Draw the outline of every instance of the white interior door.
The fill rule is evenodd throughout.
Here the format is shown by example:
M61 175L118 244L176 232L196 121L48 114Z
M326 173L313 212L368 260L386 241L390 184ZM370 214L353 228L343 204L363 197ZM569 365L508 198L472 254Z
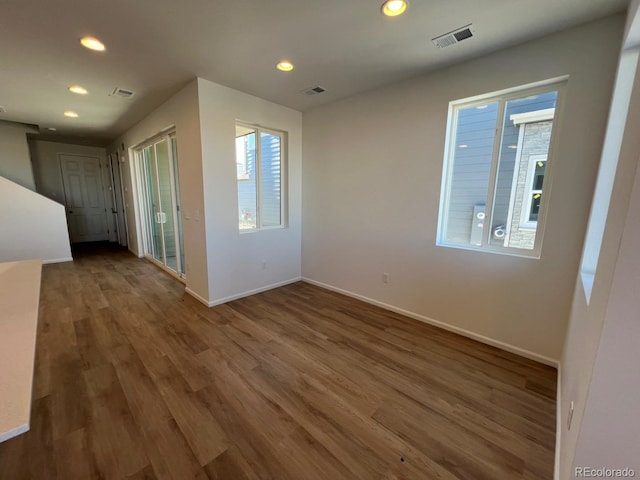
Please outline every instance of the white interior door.
M102 178L99 158L94 157L75 155L59 154L64 185L65 199L70 235L72 243L108 240L109 236Z

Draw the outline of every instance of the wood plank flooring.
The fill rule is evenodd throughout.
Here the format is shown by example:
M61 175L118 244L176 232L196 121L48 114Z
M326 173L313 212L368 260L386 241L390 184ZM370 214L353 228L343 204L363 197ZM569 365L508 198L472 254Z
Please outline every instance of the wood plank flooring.
M444 479L552 479L555 438L555 370L401 316L302 282L208 309L184 293L184 286L152 265L125 252L102 246L76 252L76 262L44 266L43 270L31 431L0 445L0 479L68 480L77 479L286 479L299 480L312 479Z

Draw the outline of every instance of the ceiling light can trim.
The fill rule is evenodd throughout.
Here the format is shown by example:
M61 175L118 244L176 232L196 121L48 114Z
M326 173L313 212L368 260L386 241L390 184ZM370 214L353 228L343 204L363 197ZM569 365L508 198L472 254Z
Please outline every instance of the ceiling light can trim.
M295 68L292 62L291 62L287 60L282 60L276 64L276 68L281 71L285 72L289 72L293 70Z
M388 17L394 17L398 16L402 14L407 10L408 6L408 2L405 0L387 0L381 5L381 10L382 14Z
M106 50L106 48L103 42L96 38L91 36L85 36L80 39L80 43L86 48L90 49L90 50L102 52Z
M69 110L66 110L63 115L69 118L78 118L79 116L77 112Z
M85 88L79 85L72 85L67 89L71 92L80 95L84 95L88 94L88 90Z

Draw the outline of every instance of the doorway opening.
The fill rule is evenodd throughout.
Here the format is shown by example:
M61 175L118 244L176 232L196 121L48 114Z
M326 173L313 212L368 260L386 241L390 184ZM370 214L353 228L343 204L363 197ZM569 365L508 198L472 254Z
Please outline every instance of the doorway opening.
M114 152L107 157L109 168L111 187L110 186L112 207L111 212L113 217L113 221L115 232L115 240L121 246L126 247L128 243L127 225L126 212L124 202L124 190L121 161L120 156L118 152Z
M181 279L185 279L185 268L182 225L179 200L180 198L177 160L177 144L174 131L158 136L134 148L137 185L141 218L143 253L146 258Z

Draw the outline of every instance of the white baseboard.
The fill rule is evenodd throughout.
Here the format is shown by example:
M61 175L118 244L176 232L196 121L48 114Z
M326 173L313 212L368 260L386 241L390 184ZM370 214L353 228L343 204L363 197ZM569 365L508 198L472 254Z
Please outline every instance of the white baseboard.
M184 291L206 306L209 307L209 301L205 299L201 296L186 286Z
M558 364L557 369L557 380L556 403L556 432L555 441L556 439L555 451L554 480L560 480L560 451L562 436L562 424L563 426L562 417L561 403L562 385L562 373L561 364Z
M71 257L64 257L66 258L50 259L42 260L42 263L45 264L61 263L66 262L73 261L73 258Z
M25 424L8 431L0 434L0 443L15 437L26 432L30 429L29 424Z
M394 306L344 289L303 277L302 276L303 281L365 302L403 315L414 319L472 339L480 342L515 354L543 364L557 368L559 363L557 360L538 354L534 352L493 339L462 328L458 327Z
M211 307L222 304L245 297L284 286L302 280L302 277L296 277L284 281L272 284L252 290L244 292L230 296L220 299L218 299L208 302L208 306Z

